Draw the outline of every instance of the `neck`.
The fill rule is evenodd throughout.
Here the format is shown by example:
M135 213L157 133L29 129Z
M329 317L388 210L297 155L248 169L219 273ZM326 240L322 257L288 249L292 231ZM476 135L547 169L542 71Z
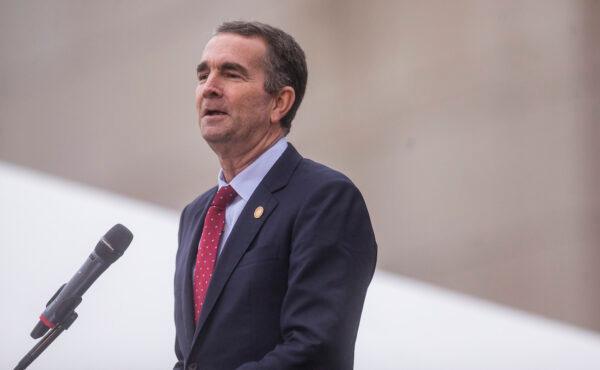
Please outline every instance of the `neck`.
M223 173L226 182L230 182L234 177L246 168L280 139L284 136L282 132L279 133L265 136L255 145L236 152L230 152L224 151L217 154Z

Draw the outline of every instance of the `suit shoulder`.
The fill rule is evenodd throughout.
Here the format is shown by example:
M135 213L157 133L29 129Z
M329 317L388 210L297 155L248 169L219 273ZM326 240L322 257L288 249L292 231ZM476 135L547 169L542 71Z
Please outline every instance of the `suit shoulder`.
M326 187L334 186L354 188L354 189L358 190L354 183L344 174L327 166L309 159L303 158L296 172L295 176L297 181L315 189L325 186Z

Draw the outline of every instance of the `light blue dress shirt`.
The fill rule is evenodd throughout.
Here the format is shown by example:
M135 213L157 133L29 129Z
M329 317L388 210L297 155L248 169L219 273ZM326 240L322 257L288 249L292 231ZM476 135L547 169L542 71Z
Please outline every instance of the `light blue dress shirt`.
M219 244L219 256L240 214L253 193L259 184L288 146L287 140L283 137L272 146L247 167L233 178L229 184L224 180L222 168L219 172L218 177L218 188L229 185L236 191L237 195L231 204L226 208L225 219L225 224L223 234Z

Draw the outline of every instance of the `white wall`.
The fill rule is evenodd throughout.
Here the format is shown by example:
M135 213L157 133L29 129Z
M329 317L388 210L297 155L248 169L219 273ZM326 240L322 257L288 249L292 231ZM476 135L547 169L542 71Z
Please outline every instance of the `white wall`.
M4 320L0 344L0 369L12 368L35 343L29 334L46 302L60 285L68 280L89 254L98 240L113 224L120 222L132 230L135 238L126 253L89 290L77 311L81 317L32 364L31 369L79 369L94 370L167 369L173 364L172 275L174 268L178 215L174 212L0 162L0 295L3 299L0 316ZM412 369L566 369L597 369L600 365L600 335L450 292L387 273L378 271L369 291L357 344L356 370Z

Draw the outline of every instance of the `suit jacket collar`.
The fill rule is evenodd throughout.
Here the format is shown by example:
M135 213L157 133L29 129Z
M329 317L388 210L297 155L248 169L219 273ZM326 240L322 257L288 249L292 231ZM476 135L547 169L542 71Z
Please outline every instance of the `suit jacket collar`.
M290 142L284 152L265 177L261 183L267 190L273 193L287 185L291 176L302 159L301 155L300 155Z
M196 207L196 212L193 219L194 225L194 238L189 250L187 270L185 274L188 303L184 319L189 326L185 333L190 340L189 354L202 329L208 320L213 309L232 272L262 226L268 219L273 210L277 207L277 201L273 194L278 190L286 186L302 158L293 146L288 142L288 147L263 179L250 198L239 216L218 260L205 300L202 311L194 331L192 287L191 277L195 261L195 257L205 215L216 188L211 189L210 196L204 198L203 202ZM254 210L260 206L264 208L263 215L257 219L253 217Z

